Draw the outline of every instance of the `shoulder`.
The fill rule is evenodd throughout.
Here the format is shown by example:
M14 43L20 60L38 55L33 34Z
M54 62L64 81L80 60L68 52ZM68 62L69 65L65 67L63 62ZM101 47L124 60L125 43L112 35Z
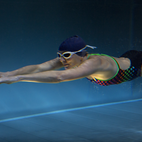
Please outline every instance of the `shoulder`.
M89 54L87 57L87 59L91 59L105 61L110 61L114 58L110 56L105 54Z
M86 57L82 63L82 64L79 65L82 67L84 67L89 69L93 67L94 68L99 68L104 64L106 64L106 60L105 57L94 54L90 56L88 56Z
M88 59L88 60L92 60L94 63L94 61L97 62L97 63L101 70L102 69L111 69L115 68L113 69L118 68L118 64L116 60L111 56L104 54L93 54L95 55L91 55Z
M121 58L114 57L104 54L91 54L87 57L90 57L87 59L95 59L100 60L105 63L109 62L110 63L114 63L114 59L115 60L121 69L124 70L128 69L130 67L131 63L130 59L123 57L119 57Z

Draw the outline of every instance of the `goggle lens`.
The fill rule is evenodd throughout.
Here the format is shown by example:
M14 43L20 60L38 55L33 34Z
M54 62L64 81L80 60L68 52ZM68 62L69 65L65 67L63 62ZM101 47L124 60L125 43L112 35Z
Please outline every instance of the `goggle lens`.
M61 58L59 57L64 57L65 59L69 59L70 58L72 54L70 53L66 53L60 54L62 53L57 53L58 57Z
M71 56L71 54L70 53L66 53L62 55L67 58Z

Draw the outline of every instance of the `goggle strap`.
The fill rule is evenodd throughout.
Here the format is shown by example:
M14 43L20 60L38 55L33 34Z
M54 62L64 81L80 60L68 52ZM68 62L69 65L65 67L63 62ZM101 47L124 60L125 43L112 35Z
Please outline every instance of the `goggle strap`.
M94 46L87 45L85 46L90 48L93 49L97 48L98 47Z
M56 53L59 54L60 56L64 56L64 58L70 58L72 55L72 53L74 53L74 54L82 51L88 47L92 49L98 48L95 46L86 45L85 47L75 52L67 52L68 55L69 54L71 55L69 57L65 57L63 52L63 54L62 54L58 52ZM65 53L65 54L66 54L66 53Z
M98 48L96 46L86 45L85 47L77 51L76 50L76 54L78 52L80 52L88 47L92 49Z

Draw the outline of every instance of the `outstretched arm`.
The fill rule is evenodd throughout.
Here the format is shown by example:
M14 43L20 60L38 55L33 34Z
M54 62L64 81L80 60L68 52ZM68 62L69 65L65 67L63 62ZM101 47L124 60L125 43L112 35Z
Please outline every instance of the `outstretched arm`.
M74 80L86 77L92 77L92 75L96 75L100 77L102 77L102 79L110 78L110 77L115 75L117 71L117 67L116 64L111 64L115 61L110 62L110 60L106 60L106 58L102 58L98 57L99 58L94 57L96 58L92 58L85 61L80 65L78 67L71 69L64 70L46 71L29 74L13 76L9 77L4 77L0 78L0 84L4 83L11 84L9 83L20 82L31 82L48 83L56 83L68 81Z
M3 77L7 77L20 75L31 74L41 72L52 70L57 69L63 67L62 63L60 62L59 58L56 58L54 59L41 64L33 65L26 66L19 69L13 71L0 73L0 76Z
M94 60L90 59L83 63L78 67L72 69L62 70L56 71L58 70L52 71L45 71L31 74L23 75L19 75L10 77L6 77L0 78L0 83L6 83L8 84L16 82L31 82L48 83L57 83L67 81L69 81L81 78L86 77L95 72L98 70L99 62L94 62Z

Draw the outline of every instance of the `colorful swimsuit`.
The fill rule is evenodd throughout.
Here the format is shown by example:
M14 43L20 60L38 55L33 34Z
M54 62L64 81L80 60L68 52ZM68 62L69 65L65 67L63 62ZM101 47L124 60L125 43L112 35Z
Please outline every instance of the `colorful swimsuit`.
M141 76L141 72L142 60L142 51L139 51L131 50L129 51L128 51L121 56L121 57L125 57L130 59L131 61L131 66L126 70L122 70L119 65L117 61L112 57L105 54L90 54L88 57L88 58L93 55L106 56L110 57L111 58L115 61L117 66L118 66L118 70L114 77L113 77L110 79L106 80L102 80L94 78L88 80L92 80L91 81L103 86L106 86L114 84L119 84L126 81L130 81L140 76Z

